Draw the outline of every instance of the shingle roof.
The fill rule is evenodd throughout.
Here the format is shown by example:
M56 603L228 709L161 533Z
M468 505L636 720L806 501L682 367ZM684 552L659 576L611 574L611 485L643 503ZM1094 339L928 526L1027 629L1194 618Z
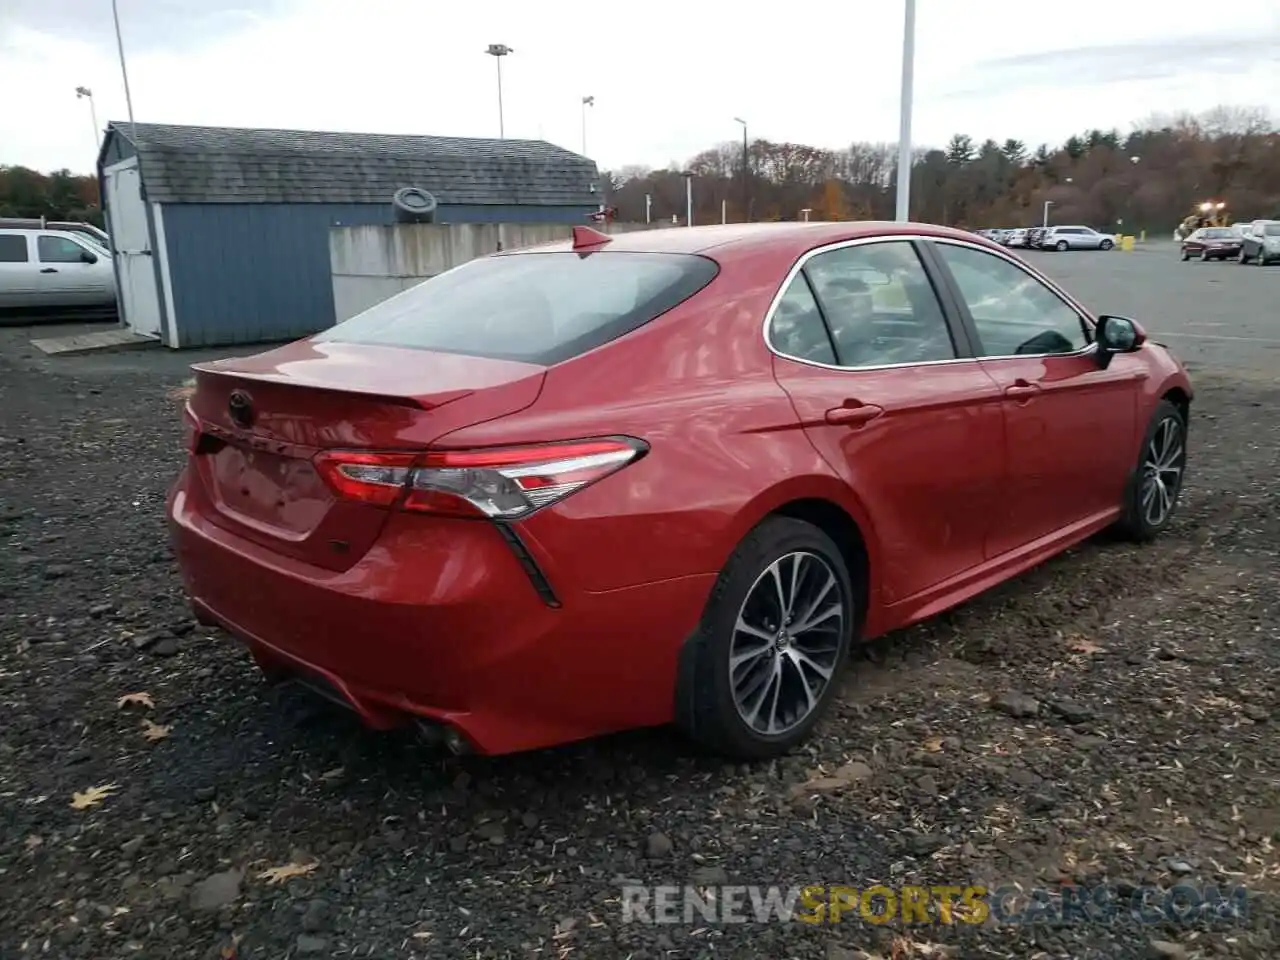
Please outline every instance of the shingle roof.
M594 161L544 141L510 140L208 127L140 123L136 125L136 145L148 198L155 202L230 203L281 202L388 203L397 189L412 185L429 191L443 204L591 205L600 202L592 188L599 174ZM133 141L134 126L127 122L110 122L117 136Z

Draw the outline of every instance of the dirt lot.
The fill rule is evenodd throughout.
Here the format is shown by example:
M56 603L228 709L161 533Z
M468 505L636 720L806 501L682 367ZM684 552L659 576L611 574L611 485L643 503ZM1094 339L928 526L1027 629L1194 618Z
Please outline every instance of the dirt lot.
M808 752L755 769L699 758L661 730L496 761L442 758L407 736L365 734L346 718L263 688L243 652L188 619L163 529L163 496L181 458L177 403L168 397L189 358L40 362L13 337L0 344L0 957L262 957L847 958L1008 957L1280 957L1280 933L1268 895L1280 884L1280 579L1277 468L1280 386L1274 378L1199 375L1190 478L1180 519L1168 537L1148 548L1094 541L952 614L879 643L851 670L840 708ZM906 927L847 919L838 925L681 923L655 926L623 922L618 900L623 884L1010 884L1051 888L1075 881L1125 892L1141 884L1244 885L1257 894L1242 922L1075 922ZM75 794L115 784L102 802L75 810ZM142 692L150 702L119 707L121 697Z

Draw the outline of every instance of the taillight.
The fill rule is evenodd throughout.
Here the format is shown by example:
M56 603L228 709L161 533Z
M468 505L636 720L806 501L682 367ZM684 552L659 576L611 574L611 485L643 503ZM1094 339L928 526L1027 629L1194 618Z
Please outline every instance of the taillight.
M183 412L184 440L185 448L188 453L195 453L199 445L201 434L200 422L189 403L184 405Z
M422 454L334 451L321 454L316 461L321 473L340 496L379 506L399 506L404 510L456 516L515 519L561 499L613 473L647 453L647 444L631 438L609 438L502 448L434 451Z

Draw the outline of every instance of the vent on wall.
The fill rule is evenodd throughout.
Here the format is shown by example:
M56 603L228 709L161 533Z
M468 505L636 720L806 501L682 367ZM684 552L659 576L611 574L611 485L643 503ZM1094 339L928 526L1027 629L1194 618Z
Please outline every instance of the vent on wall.
M438 202L430 192L416 187L406 187L398 190L391 199L397 223L434 223Z

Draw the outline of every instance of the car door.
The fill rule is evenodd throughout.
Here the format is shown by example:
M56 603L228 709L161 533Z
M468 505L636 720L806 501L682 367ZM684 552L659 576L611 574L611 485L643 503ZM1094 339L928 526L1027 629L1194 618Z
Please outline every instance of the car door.
M0 231L0 308L29 308L36 305L37 295L37 269L28 233L20 231Z
M1136 462L1139 440L1137 418L1141 382L1148 374L1137 356L1116 355L1105 370L1098 365L1092 338L1092 322L1052 286L1009 257L971 245L939 238L932 247L944 265L980 364L1002 389L1009 469L1008 498L998 513L989 537L988 554L996 556L1078 524L1085 524L1119 507L1129 474Z
M101 302L103 295L103 277L99 265L102 258L69 236L55 233L39 233L36 239L39 289L41 305L53 307L90 305Z
M811 442L831 467L847 482L869 513L881 554L881 600L890 603L906 599L982 563L990 511L999 500L1005 471L1001 391L971 355L962 327L949 321L914 243L910 239L874 240L842 244L812 252L796 267L772 309L766 326L777 380L790 398Z

